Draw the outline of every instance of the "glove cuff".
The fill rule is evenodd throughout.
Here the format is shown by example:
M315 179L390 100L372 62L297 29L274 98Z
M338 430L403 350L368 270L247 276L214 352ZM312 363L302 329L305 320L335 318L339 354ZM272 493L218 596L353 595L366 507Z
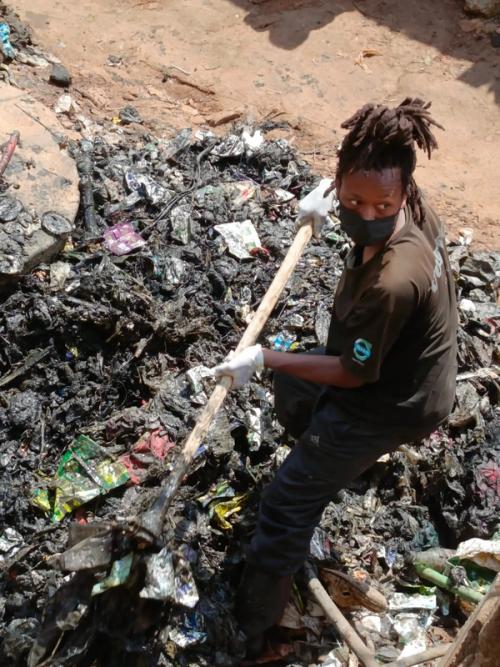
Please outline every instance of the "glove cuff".
M261 344L257 344L255 347L257 348L257 351L255 359L256 361L256 366L255 371L259 371L263 370L264 366L264 357Z

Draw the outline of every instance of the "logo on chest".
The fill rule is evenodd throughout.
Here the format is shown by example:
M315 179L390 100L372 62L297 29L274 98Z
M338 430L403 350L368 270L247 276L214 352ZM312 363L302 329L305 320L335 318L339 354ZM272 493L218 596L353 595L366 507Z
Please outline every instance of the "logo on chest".
M359 338L354 341L353 350L354 360L363 363L367 361L371 357L372 353L372 344L364 338Z

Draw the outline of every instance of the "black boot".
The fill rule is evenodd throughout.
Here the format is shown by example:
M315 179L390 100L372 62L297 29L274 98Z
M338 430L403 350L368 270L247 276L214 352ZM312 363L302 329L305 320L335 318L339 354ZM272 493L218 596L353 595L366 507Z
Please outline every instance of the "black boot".
M292 577L266 573L247 563L244 570L236 596L236 605L235 612L241 628L247 637L247 658L255 658L262 652L264 644L264 635L266 631L280 620L290 596L292 581Z

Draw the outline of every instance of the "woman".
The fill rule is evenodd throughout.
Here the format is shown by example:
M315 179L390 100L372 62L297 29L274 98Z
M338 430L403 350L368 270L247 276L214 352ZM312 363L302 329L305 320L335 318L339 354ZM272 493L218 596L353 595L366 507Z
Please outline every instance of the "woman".
M238 594L237 613L247 637L250 655L260 651L264 631L279 619L289 596L292 575L301 567L308 552L310 539L326 505L335 498L339 490L373 464L383 454L397 449L401 444L427 436L445 420L451 410L455 394L457 321L455 293L441 224L415 184L416 145L429 155L437 145L430 126L440 127L429 115L430 102L407 98L395 109L369 103L341 126L348 130L338 154L338 167L335 182L325 180L299 204L302 223L313 219L316 234L332 205L334 187L339 203L338 215L342 228L354 243L336 292L327 344L322 354L283 353L252 346L216 369L216 375L231 375L234 387L241 386L263 367L275 370L275 405L279 421L299 440L262 496L257 528L250 545L245 570Z

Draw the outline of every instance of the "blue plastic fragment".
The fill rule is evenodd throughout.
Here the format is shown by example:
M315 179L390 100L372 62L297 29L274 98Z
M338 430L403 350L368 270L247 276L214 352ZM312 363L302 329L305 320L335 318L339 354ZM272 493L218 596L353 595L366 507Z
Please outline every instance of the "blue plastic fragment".
M11 44L10 39L10 28L8 24L4 22L0 22L0 41L3 52L6 58L13 59L15 56L15 51Z

